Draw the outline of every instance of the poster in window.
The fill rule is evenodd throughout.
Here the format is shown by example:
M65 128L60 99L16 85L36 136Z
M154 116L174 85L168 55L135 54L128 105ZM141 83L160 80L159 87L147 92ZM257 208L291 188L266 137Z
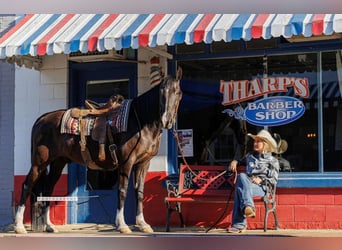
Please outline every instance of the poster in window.
M178 152L178 156L181 157L182 155L183 154L184 157L193 157L193 130L191 129L180 129L182 130L177 130L179 141L180 147L182 151L182 153L180 152Z

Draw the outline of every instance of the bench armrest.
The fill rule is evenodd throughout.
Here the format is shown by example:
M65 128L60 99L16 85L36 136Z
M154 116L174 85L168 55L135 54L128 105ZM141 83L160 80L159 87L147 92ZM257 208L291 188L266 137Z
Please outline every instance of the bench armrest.
M263 182L263 184L266 188L266 193L264 197L264 201L267 202L273 202L275 198L276 186L277 185L273 185L270 181L269 182L266 178Z
M167 180L165 181L168 197L177 197L179 196L178 187L178 181L172 180Z

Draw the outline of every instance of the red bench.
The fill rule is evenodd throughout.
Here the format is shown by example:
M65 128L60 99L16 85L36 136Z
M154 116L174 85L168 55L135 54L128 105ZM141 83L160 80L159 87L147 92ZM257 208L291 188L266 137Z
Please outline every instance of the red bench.
M223 166L185 165L184 164L180 166L180 172L176 179L171 179L166 180L167 196L164 200L167 208L166 227L166 231L170 232L170 217L173 211L177 212L179 216L181 227L185 227L184 220L181 209L181 203L187 202L206 203L227 203L229 195L232 192L233 193L235 174L228 172L227 167ZM269 213L273 213L275 221L275 228L278 229L278 220L276 210L276 204L275 195L276 189L268 186L266 195L263 197L255 197L254 201L263 201L265 206L264 225L264 231L267 232L267 222ZM244 171L240 167L237 172ZM233 195L231 199L233 202Z

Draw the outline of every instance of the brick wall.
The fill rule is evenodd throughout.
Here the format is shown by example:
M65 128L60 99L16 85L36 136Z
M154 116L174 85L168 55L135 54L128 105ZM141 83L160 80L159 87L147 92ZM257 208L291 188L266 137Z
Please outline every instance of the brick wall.
M277 201L277 212L280 229L342 229L342 188L278 188L276 197ZM231 222L231 218L233 201L231 201L226 212L224 209L226 205L222 204L202 204L184 203L182 206L182 212L187 226L193 226L208 227L212 226L221 215L225 211L225 215L217 225L218 228L225 228L229 226ZM263 229L263 223L265 209L262 202L256 202L256 217L252 219L248 218L248 229ZM157 221L155 214L166 214L166 210L164 207L164 211L153 211L153 215L147 210L145 210L145 217L150 224L160 224L161 220ZM179 226L179 220L176 213L173 213L171 217L171 226ZM268 220L268 230L274 229L274 219L271 213ZM149 185L144 185L148 187L145 193L148 194L148 190Z
M14 172L14 102L15 78L14 73L15 69L14 65L3 62L0 62L0 139L0 160L1 164L0 185L0 225L6 225L12 223L13 219L12 206L12 193L14 186L13 180ZM14 15L0 15L0 35L11 25L14 19Z
M283 188L278 190L277 209L281 228L308 229L342 229L342 188L295 188L287 189Z

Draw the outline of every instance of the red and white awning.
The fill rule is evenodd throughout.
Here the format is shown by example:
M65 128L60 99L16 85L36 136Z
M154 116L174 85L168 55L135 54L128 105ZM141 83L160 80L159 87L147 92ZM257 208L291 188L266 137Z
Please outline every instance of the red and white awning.
M215 41L249 40L261 38L268 39L281 36L288 38L297 35L308 37L320 35L329 35L342 32L342 14L27 14L16 25L0 38L0 58L25 55L37 56L58 54L62 53L67 54L78 51L85 53L94 51L117 50L124 48L155 47L160 45L191 44L203 42L208 43Z

